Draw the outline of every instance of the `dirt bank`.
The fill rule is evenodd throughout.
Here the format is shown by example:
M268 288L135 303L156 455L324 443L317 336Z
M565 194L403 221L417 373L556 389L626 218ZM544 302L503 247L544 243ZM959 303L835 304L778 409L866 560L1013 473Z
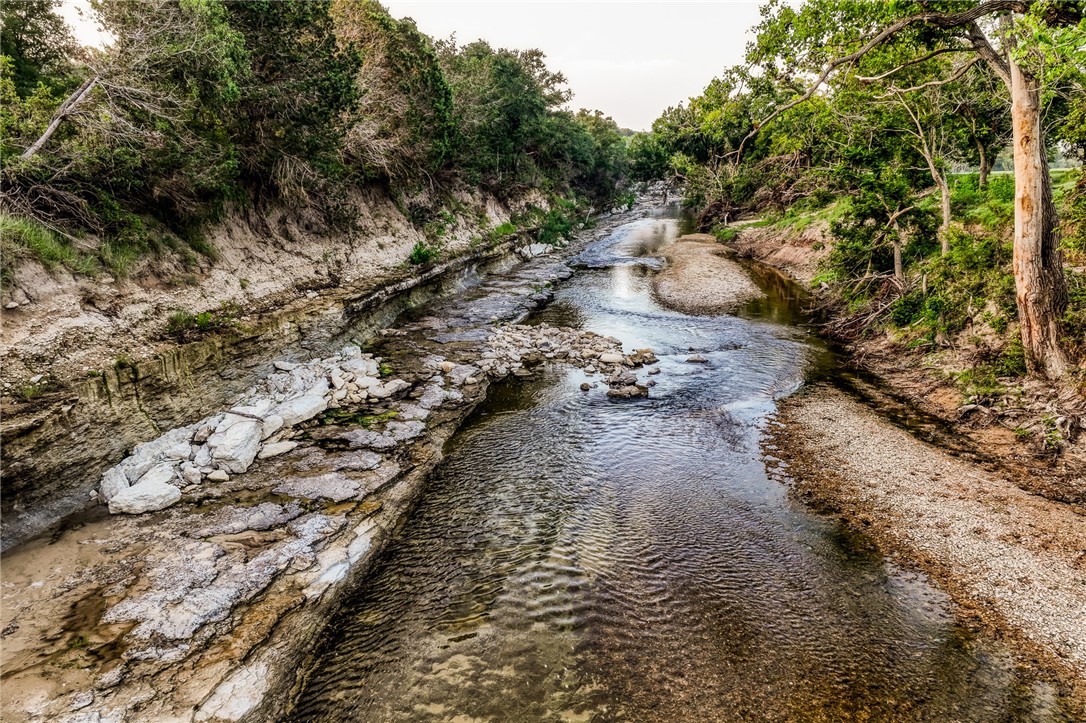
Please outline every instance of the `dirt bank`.
M706 234L692 234L681 237L661 251L668 265L652 279L655 293L662 305L691 314L713 314L726 312L745 302L763 295L738 263L727 257L735 253L718 242L713 236Z
M1020 483L1007 473L987 470L919 440L844 393L819 384L783 401L773 436L785 465L785 472L799 494L842 514L849 522L875 538L882 548L927 571L981 622L1010 637L1033 662L1064 679L1078 707L1086 715L1086 518L1078 508L1024 492Z
M750 225L757 222L739 222L732 225L740 230L735 240L729 244L742 257L756 260L779 269L806 286L810 286L817 273L819 263L829 253L828 228L824 223L813 224L801 230L783 231L779 229Z

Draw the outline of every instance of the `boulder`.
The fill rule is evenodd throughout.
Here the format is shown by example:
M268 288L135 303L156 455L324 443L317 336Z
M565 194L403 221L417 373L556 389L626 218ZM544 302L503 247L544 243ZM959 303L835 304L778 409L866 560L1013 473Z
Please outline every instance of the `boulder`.
M158 480L157 476L153 478L148 474L136 484L113 496L109 503L109 510L111 514L123 513L132 514L137 514L164 509L177 502L181 497L181 492L178 487Z
M130 484L128 479L119 465L106 471L103 475L99 490L98 497L102 503L108 504L112 498L121 492L129 488Z
M338 366L344 371L349 372L358 376L365 376L374 377L379 375L379 366L377 362L370 357L361 356L357 358L352 358L343 362Z
M252 419L228 414L216 431L208 440L207 446L211 451L212 462L221 469L235 473L243 472L251 465L259 450L262 432L262 423Z
M283 426L292 426L309 419L326 410L328 403L324 396L326 389L317 394L309 393L283 402L273 410L273 414L277 415L283 419Z
M272 414L265 417L262 425L261 438L266 439L279 430L284 426L284 418L276 414Z

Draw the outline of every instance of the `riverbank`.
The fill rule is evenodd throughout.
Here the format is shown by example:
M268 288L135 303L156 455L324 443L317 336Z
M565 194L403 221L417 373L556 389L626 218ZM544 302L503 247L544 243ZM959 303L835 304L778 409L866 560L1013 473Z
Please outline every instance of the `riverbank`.
M321 397L293 426L274 435L244 474L201 474L198 482L183 474L171 479L181 490L177 503L142 516L105 515L103 508L5 554L3 590L4 720L261 720L276 716L290 700L300 665L345 590L357 584L412 509L447 440L486 393L490 379L531 375L533 365L552 359L604 373L622 367L641 363L620 354L613 341L588 333L498 327L499 323L517 321L552 298L551 288L572 273L550 248L528 262L480 280L394 329L385 329L361 349L349 343L327 358L270 362L269 390L292 376L321 372ZM596 229L582 234L582 244L644 213L640 208L600 221ZM177 460L155 460L160 466L178 465ZM369 376L373 367L380 369L380 381ZM365 324L352 333L366 337Z
M998 404L970 399L959 380L961 370L973 368L986 351L968 333L939 351L927 353L907 345L888 331L845 339L851 365L881 377L894 395L945 423L974 447L1008 468L1017 484L1025 491L1086 509L1086 470L1086 398L1073 388L1058 388L1040 379L1021 380L1004 390ZM741 258L749 258L773 267L810 289L820 264L834 242L826 223L815 223L797 230L739 223L735 240L723 244L734 249ZM812 304L829 307L830 326L848 313L818 295L828 293L826 288L815 288Z
M800 497L843 516L849 523L875 539L883 550L926 572L950 592L967 613L990 630L1008 638L1027 665L1058 674L1077 703L1080 714L1086 715L1086 562L1086 524L1081 509L1025 492L1021 481L1005 471L986 469L916 439L855 399L825 385L812 386L783 401L772 436L773 453L785 461L783 472Z

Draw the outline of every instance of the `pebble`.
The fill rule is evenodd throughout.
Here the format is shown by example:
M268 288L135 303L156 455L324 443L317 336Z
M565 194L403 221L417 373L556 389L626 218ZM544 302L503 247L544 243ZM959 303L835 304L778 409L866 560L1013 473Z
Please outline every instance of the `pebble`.
M207 479L212 482L224 482L229 481L230 478L228 473L222 470L215 470L207 475Z

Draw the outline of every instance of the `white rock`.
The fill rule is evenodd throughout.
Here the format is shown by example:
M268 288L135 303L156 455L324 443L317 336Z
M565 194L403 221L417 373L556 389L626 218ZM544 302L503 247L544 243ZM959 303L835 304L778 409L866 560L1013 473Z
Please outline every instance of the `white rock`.
M174 465L170 463L161 463L150 469L138 480L137 484L145 482L151 482L155 484L168 484L174 482L177 476L177 471Z
M290 451L298 446L298 442L292 441L283 441L264 445L258 455L259 459L264 459L280 455Z
M370 376L362 376L355 379L355 382L360 389L367 389L381 384L380 379Z
M342 358L347 360L360 358L362 355L361 349L356 345L347 345L340 350L339 354Z
M362 357L349 359L339 365L341 370L360 376L377 376L379 373L379 365L372 357L364 356L360 356Z
M206 445L200 447L196 454L194 455L192 460L195 465L200 468L209 467L212 462L212 450Z
M273 364L277 370L284 371L292 371L298 367L298 365L294 363L283 361L277 361Z
M451 372L456 368L456 364L450 361L443 361L440 363L440 367L443 372L447 374Z
M385 383L383 386L387 390L392 394L408 389L411 385L407 382L401 379L394 379Z
M383 399L391 396L392 392L384 385L375 385L366 390L369 396L379 399Z
M98 497L102 503L109 503L112 498L124 490L128 489L130 485L128 479L118 465L106 471L103 475L99 490Z
M207 475L208 481L215 482L225 482L230 479L229 474L223 470L214 470Z
M328 403L324 396L326 389L317 394L308 394L288 400L276 407L273 413L281 417L283 421L283 426L292 426L309 419L326 410Z
M177 502L181 497L181 490L174 485L147 478L151 475L146 475L141 481L113 496L109 503L109 510L111 514L123 513L134 514L139 514L163 509Z
M284 426L284 421L283 417L277 414L272 414L265 417L262 426L262 431L261 436L262 440L266 439L279 430Z
M333 394L333 399L338 402L346 398L348 394L348 390L344 388L341 388L336 390Z
M261 423L251 419L234 415L229 415L208 440L207 445L211 450L212 460L221 468L234 473L244 472L252 463L259 449L262 431Z
M182 478L186 484L191 485L201 484L202 478L202 474L196 465L191 462L183 462L180 469Z
M599 361L604 364L619 364L625 361L623 355L615 353L604 353L599 356Z

